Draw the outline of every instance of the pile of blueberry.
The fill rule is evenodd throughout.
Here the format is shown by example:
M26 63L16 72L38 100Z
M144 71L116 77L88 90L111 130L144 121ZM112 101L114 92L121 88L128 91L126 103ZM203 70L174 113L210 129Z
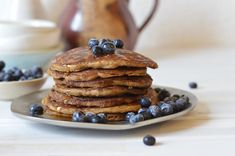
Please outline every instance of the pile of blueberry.
M128 112L126 115L126 121L127 121L132 124L142 121L150 119L155 118L162 116L170 115L171 114L176 113L185 109L190 105L189 98L183 95L178 95L176 94L171 96L171 95L167 90L159 88L155 88L156 92L158 93L160 102L158 104L154 105L153 106L149 98L143 97L140 100L140 104L142 108L141 107L136 115L134 112Z
M84 122L99 123L105 123L107 122L107 118L105 114L103 113L96 114L92 113L89 112L85 114L81 112L74 112L72 116L72 121L77 122Z
M101 56L109 54L113 54L114 53L116 48L123 48L124 44L122 40L118 39L113 40L105 39L98 40L96 39L90 39L88 42L88 46L92 49L92 53L96 56Z
M0 82L3 81L21 81L35 79L39 78L43 76L43 72L42 68L38 67L39 66L34 66L30 69L26 70L23 71L23 70L17 67L13 67L12 69L4 70L5 66L5 62L4 61L0 61Z

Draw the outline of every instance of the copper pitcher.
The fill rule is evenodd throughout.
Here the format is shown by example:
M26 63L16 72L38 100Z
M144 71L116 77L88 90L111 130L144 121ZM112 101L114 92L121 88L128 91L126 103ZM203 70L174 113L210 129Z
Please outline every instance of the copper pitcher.
M133 18L128 8L129 0L71 0L67 7L66 7L61 19L60 25L62 29L62 34L63 38L66 43L68 49L75 48L75 47L87 45L87 41L91 38L106 38L113 39L117 38L122 39L125 43L125 48L133 50L139 34L146 26L153 16L157 8L158 0L154 0L154 4L150 13L148 17L138 29Z

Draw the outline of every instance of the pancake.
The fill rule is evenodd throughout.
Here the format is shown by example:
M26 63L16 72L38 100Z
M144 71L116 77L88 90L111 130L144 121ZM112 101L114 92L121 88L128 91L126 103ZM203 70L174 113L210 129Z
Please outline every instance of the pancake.
M113 97L81 97L71 96L61 93L57 92L53 90L49 92L49 96L52 100L57 102L71 105L75 105L77 107L101 107L101 108L105 107L109 107L114 106L121 105L125 103L129 103L134 102L139 100L142 96L149 97L153 103L156 103L158 101L156 97L157 97L157 94L154 89L150 88L149 87L147 94L145 95L128 95Z
M47 107L45 107L44 112L44 116L46 115L47 117L47 115L54 118L58 120L58 119L61 120L71 121L71 114L65 114L61 113L51 110ZM110 121L121 121L125 120L125 114L123 113L115 113L109 114L110 113L106 114L107 120Z
M61 85L63 85L69 87L78 87L85 88L83 87L96 88L100 87L117 86L124 86L142 88L146 88L151 86L152 82L152 80L150 76L148 75L139 77L135 76L130 77L126 76L120 77L115 77L103 79L97 79L89 81L69 81L57 79L54 79L55 83Z
M106 55L98 57L94 56L91 51L92 50L87 47L79 47L81 48L76 48L69 51L56 56L52 61L50 65L50 69L53 70L64 72L70 72L79 71L92 68L93 69L100 69L98 68L107 69L114 69L118 67L149 67L154 69L157 68L157 64L152 60L142 55L132 51L124 49L119 49L117 48L113 54Z
M142 95L147 93L147 88L137 88L121 86L114 86L98 88L69 88L65 86L60 85L57 85L53 86L53 88L55 91L69 95L76 96L80 96L95 97L99 97L114 96L118 96L126 94Z
M52 99L48 97L45 97L42 102L43 104L44 105L48 107L51 110L64 114L71 114L74 112L82 112L84 113L91 112L96 114L101 113L122 113L133 112L137 112L141 107L139 103L138 102L126 104L121 105L117 106L107 107L103 108L91 107L86 107L80 108L72 105L68 105L61 103L57 103L59 102L52 101Z
M125 68L107 69L91 69L85 70L78 72L61 72L52 70L49 68L47 72L48 72L49 75L56 79L64 79L67 81L86 81L93 80L99 78L106 78L122 76L145 76L146 74L146 68Z

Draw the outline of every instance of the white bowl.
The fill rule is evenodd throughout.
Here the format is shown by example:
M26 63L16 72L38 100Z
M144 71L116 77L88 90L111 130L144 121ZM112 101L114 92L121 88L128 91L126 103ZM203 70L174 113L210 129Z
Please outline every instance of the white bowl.
M53 57L57 54L62 51L64 46L61 44L55 48L51 49L38 50L32 51L20 51L5 53L1 53L0 51L0 59L4 61L6 64L6 68L18 67L24 69L28 69L35 65L39 66L45 69L46 69L48 64Z
M1 36L0 37L8 37L12 36L15 37L24 34L28 34L43 33L47 33L55 30L57 27L55 23L50 21L44 20L27 20L25 21L20 22L18 21L0 21L0 32Z
M60 30L56 25L55 23L49 21L43 20L31 20L27 21L20 22L6 21L0 21L0 50L5 53L10 51L33 50L41 49L50 48L54 47L59 44L60 40Z
M45 73L44 76L41 78L31 80L21 81L2 82L0 82L0 100L11 100L18 97L34 92L40 89L45 82L48 76Z

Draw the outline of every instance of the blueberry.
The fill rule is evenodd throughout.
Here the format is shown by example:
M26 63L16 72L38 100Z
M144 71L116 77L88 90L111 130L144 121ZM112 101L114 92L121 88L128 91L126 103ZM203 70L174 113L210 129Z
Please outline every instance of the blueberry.
M13 76L11 74L5 73L3 79L3 81L12 81L13 80Z
M158 93L163 89L160 88L154 88L154 90Z
M29 77L33 77L33 74L31 70L25 70L24 72L24 76L28 78Z
M99 117L98 116L94 116L90 118L90 122L95 123L101 123L101 121Z
M104 55L103 49L99 46L93 46L92 48L92 52L94 55L95 56L100 56Z
M100 47L101 46L106 42L107 42L107 39L100 39L99 42Z
M136 114L133 112L128 112L126 115L126 121L129 121L130 117Z
M157 105L152 105L148 108L150 112L153 117L160 117L161 115L161 110L159 106Z
M107 122L107 118L106 114L102 113L98 113L100 114L97 114L98 119L99 117L99 122L103 123Z
M163 116L164 115L168 115L173 113L174 111L173 106L167 103L162 102L160 104L160 108Z
M109 54L111 54L115 52L115 45L111 42L106 42L102 44L102 48L104 52L104 53Z
M85 115L81 112L74 112L72 115L72 121L77 122L84 122L85 120Z
M41 105L37 104L31 104L29 108L29 111L31 115L42 115L43 113L43 107Z
M27 79L27 77L23 76L21 76L19 80L22 81L28 80Z
M147 108L140 108L138 111L138 113L146 112L147 110Z
M186 108L187 104L187 103L186 99L182 98L178 98L180 99L176 100L175 105L176 103L177 110L180 111Z
M190 88L195 89L198 87L198 86L196 82L190 82L189 85Z
M2 71L3 70L5 66L5 62L1 60L0 61L0 71Z
M118 39L114 39L116 40L113 40L113 42L117 49L118 48L123 48L124 44L122 40Z
M158 93L158 97L160 101L164 100L165 98L170 96L170 94L167 90L163 89L161 89Z
M26 80L33 80L35 78L31 76L26 78L28 79Z
M95 116L97 116L95 114L91 112L88 112L85 114L87 121L91 122L91 119Z
M99 44L99 41L96 39L90 39L88 42L88 46L91 48L94 46Z
M31 69L32 76L35 78L39 78L43 76L43 71L41 67L37 66L33 66Z
M143 107L149 107L151 104L151 100L150 99L146 97L142 97L140 100L140 105Z
M144 121L144 116L141 114L137 114L132 116L131 116L129 120L130 123L132 124L142 121Z
M146 135L143 139L144 144L150 146L154 145L156 143L156 139L152 136L150 135Z
M148 110L138 113L141 114L142 114L144 118L144 120L147 120L152 118L152 115L149 109L146 109Z
M12 69L8 69L6 72L7 74L12 75L14 74L14 70Z
M0 81L3 81L4 79L5 73L6 72L2 71L0 73Z
M180 95L176 94L175 94L171 96L177 99L181 98L180 97Z
M19 69L20 70L15 70L14 72L14 76L18 77L19 79L22 75L23 77L23 72Z

